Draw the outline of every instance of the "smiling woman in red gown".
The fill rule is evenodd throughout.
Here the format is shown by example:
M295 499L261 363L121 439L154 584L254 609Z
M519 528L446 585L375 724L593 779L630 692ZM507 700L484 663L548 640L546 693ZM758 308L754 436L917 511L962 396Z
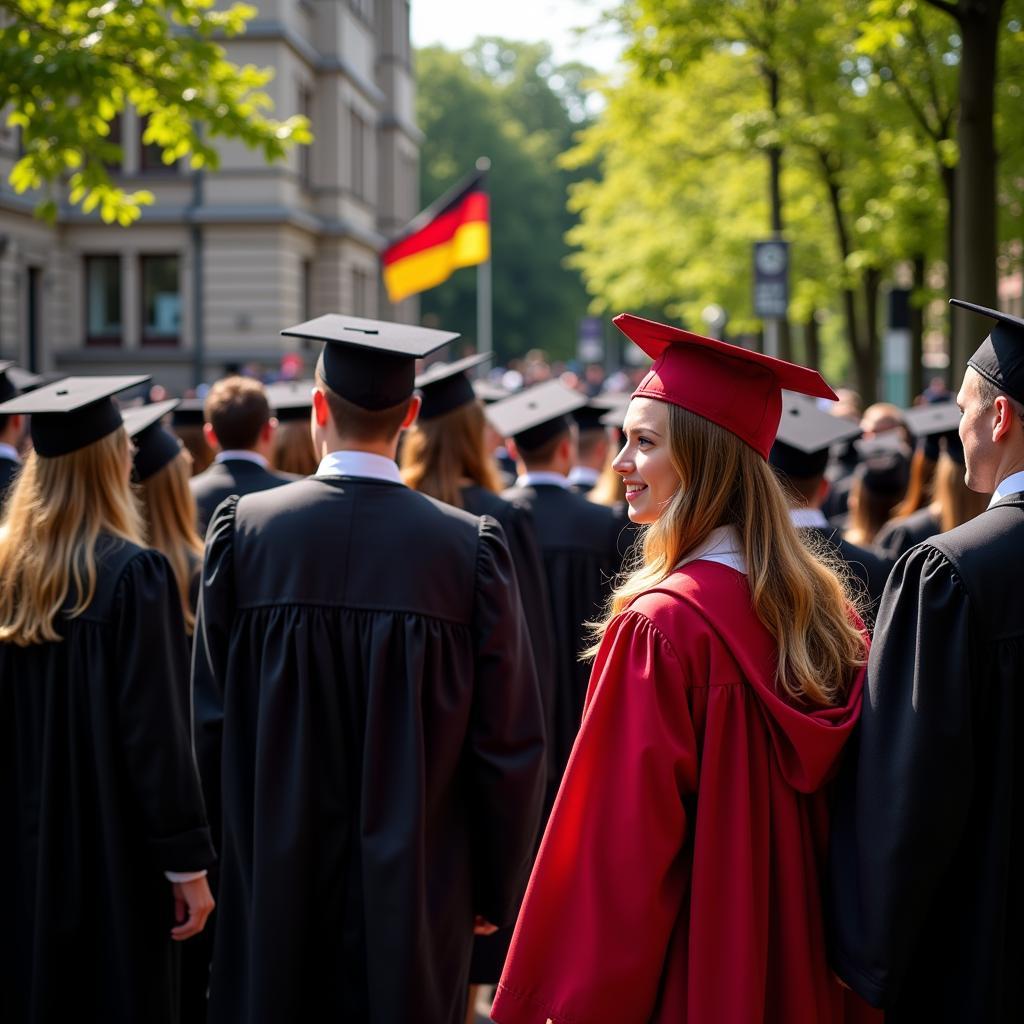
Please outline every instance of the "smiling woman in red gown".
M538 857L491 1015L501 1024L626 1024L649 1021L695 1024L813 1024L872 1019L874 1012L838 984L827 967L819 886L827 827L827 786L859 714L867 639L839 577L804 548L790 521L785 498L766 461L780 418L782 387L834 400L832 389L813 371L636 317L620 316L615 323L656 362L632 399L616 469L624 476L632 521L648 525L641 562L614 594L608 619L602 625L583 720Z

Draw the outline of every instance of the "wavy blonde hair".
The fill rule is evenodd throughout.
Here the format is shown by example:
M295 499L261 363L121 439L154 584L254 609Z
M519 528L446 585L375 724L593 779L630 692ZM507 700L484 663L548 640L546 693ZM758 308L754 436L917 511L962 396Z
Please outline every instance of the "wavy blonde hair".
M143 545L141 517L129 481L129 441L123 427L109 435L77 451L50 459L30 454L9 495L6 512L0 527L0 641L23 647L62 639L54 624L70 593L76 601L67 613L70 618L81 615L89 606L95 594L97 573L96 546L102 533Z
M637 597L665 580L687 554L700 546L717 526L734 526L742 541L753 607L758 618L778 644L777 685L789 699L801 706L824 707L840 704L867 655L864 637L851 612L859 602L847 588L848 572L838 564L826 565L805 547L791 522L786 497L769 464L725 428L669 403L669 454L681 483L658 520L646 529L642 545L636 545L633 568L612 594L605 619L593 627L594 646L586 653L593 656L610 621Z
M190 601L190 592L196 558L202 560L203 542L196 530L197 506L188 482L191 475L192 456L184 447L174 459L138 486L146 525L149 545L166 556L172 568L177 585L187 631L190 636L194 630L195 618Z
M457 507L462 507L461 487L464 480L468 479L492 493L500 493L500 477L485 444L486 421L482 403L476 400L440 416L416 423L403 438L401 464L403 480L409 487Z

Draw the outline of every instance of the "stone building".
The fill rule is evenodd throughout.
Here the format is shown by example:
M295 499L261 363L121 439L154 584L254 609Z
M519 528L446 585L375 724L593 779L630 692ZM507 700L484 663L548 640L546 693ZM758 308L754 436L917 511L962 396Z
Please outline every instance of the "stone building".
M157 199L129 229L109 225L66 204L53 227L32 217L33 197L15 195L6 181L19 147L18 132L0 127L0 355L33 369L66 373L147 372L174 391L221 374L225 366L255 361L272 366L301 342L278 337L282 327L328 311L411 320L418 314L415 299L390 307L381 287L378 255L382 247L417 212L419 132L415 126L408 0L258 0L259 13L243 36L224 43L231 61L273 67L277 74L268 89L280 118L297 112L309 115L316 139L311 147L295 147L284 162L270 166L240 143L221 143L219 170L202 172L162 164L159 149L142 145L139 118L127 109L116 126L125 154L118 176L126 190L149 189Z

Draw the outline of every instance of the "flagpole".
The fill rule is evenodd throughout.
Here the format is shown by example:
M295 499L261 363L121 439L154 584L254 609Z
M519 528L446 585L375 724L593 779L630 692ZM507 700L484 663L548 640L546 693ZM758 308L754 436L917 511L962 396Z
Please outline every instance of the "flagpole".
M492 352L492 287L491 262L490 258L477 265L477 350L480 354ZM489 170L491 165L489 158L481 157L476 162L476 170L484 172Z

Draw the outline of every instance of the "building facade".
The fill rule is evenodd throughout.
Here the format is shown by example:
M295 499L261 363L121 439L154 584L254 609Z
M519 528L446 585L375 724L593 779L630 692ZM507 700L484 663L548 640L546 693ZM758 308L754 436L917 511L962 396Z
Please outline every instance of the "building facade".
M239 142L221 143L219 169L202 173L163 164L158 148L141 145L142 124L133 110L126 110L116 125L125 156L116 177L126 190L149 189L157 199L130 228L109 225L66 204L52 227L32 217L34 198L15 195L6 180L18 153L18 133L0 126L0 356L41 372L80 373L146 372L174 391L220 376L226 367L255 362L271 367L303 343L279 337L280 328L328 311L412 321L418 313L415 299L390 307L381 285L379 254L386 241L417 213L419 133L415 125L408 0L258 0L259 14L242 37L224 42L231 61L273 67L277 74L268 87L278 118L303 113L313 122L314 144L294 147L285 161L270 166Z

